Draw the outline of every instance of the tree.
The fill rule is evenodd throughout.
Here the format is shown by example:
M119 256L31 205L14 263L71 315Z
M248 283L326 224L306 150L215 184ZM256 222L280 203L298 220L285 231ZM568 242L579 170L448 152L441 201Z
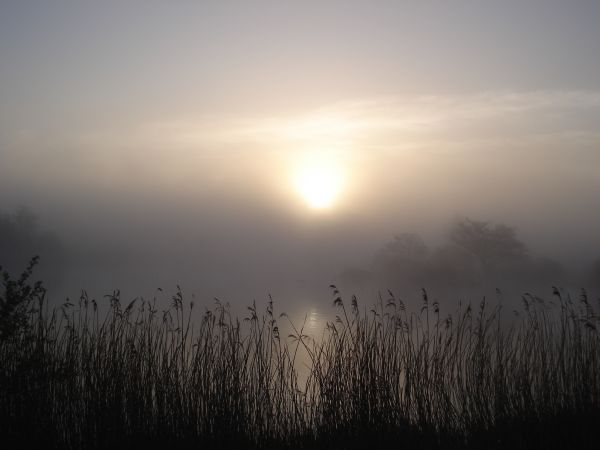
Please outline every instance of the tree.
M40 307L46 292L40 281L31 284L30 280L34 267L38 261L37 255L29 263L26 269L20 277L13 279L8 272L4 270L0 267L0 274L2 281L2 291L0 291L0 341L8 339L18 331L26 326L27 320L27 315L30 310L32 303L37 302Z
M498 268L526 262L529 258L529 253L527 247L517 238L515 228L502 224L498 224L492 225L488 222L482 221L477 221L466 218L455 225L451 231L450 236L451 241L471 252L478 257L484 267L488 269Z
M373 271L381 277L388 284L392 282L396 283L422 285L429 251L422 238L418 235L414 233L404 233L396 235L392 241L388 243L376 253L373 263Z
M425 258L428 253L428 249L423 240L418 234L412 233L402 233L395 236L393 240L385 245L376 255L375 259L378 260L388 261L401 260L416 260Z
M40 230L36 215L26 208L22 207L12 214L0 212L0 265L9 273L14 274L21 270L34 255L40 255L40 262L37 272L45 281L47 286L52 287L60 282L65 265L66 253L62 243L55 234Z
M480 285L483 279L483 274L482 265L478 257L463 247L456 244L451 243L439 247L433 251L429 259L427 274L427 279L433 287L445 289L459 289L472 288Z

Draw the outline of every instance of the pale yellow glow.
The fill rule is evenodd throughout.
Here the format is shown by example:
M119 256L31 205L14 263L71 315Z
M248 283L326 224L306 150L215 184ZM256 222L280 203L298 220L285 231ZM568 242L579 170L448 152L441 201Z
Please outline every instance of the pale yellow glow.
M315 209L326 209L332 206L340 193L341 185L341 175L338 169L334 167L320 166L313 165L304 168L298 172L295 178L295 185L300 195L309 206Z
M313 141L317 141L322 144L326 142L329 144L348 137L353 131L356 126L356 124L340 115L315 115L289 121L278 128L281 134L287 139L294 140Z

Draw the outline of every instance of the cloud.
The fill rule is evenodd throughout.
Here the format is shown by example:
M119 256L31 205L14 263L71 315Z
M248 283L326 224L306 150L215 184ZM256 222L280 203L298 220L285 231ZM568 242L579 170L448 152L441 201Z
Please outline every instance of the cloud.
M373 148L401 148L412 145L417 147L427 143L438 143L443 139L448 146L456 142L471 142L478 139L531 139L535 136L563 137L581 142L596 142L598 135L596 124L600 113L600 91L490 91L460 95L394 96L347 100L325 105L313 110L292 114L260 116L240 116L219 114L168 118L140 123L136 126L122 127L115 123L102 128L77 130L67 129L48 135L40 135L31 130L18 132L6 143L10 147L19 148L35 146L46 147L54 141L60 141L68 147L76 148L81 156L102 150L104 154L159 151L166 152L202 152L208 155L225 151L262 148L274 149L280 152L305 149L307 145L329 145L340 149Z
M191 196L196 199L215 188L222 197L237 191L272 193L285 186L292 173L308 160L324 159L337 166L345 166L354 178L354 186L380 183L371 179L391 165L402 164L404 177L426 170L431 174L437 168L480 164L478 172L492 163L520 173L533 167L526 161L537 160L537 171L552 172L552 166L576 165L579 176L595 177L593 169L600 162L598 120L600 116L600 91L490 91L460 95L387 96L339 101L308 111L278 115L228 115L220 114L179 117L142 122L135 126L108 122L94 129L66 129L43 133L31 130L3 138L2 164L0 171L6 188L20 186L68 195L87 191L131 193L153 197ZM419 167L415 166L417 160L424 162Z
M570 142L587 145L597 143L600 137L595 124L600 116L600 91L544 91L522 92L496 91L464 95L437 95L410 97L382 97L336 102L305 113L280 116L192 118L151 122L143 124L126 138L143 146L184 150L220 151L267 149L279 152L306 151L325 148L342 151L383 149L387 150L430 147L447 148L463 144L499 143L505 144L534 143L546 140Z

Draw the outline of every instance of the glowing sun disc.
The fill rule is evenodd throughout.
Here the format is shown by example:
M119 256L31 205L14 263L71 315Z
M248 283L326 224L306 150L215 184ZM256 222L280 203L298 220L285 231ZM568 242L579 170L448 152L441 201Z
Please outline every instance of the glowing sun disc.
M340 190L340 177L338 172L328 169L311 167L301 171L296 177L296 187L299 193L309 206L315 209L325 209L331 207L335 200Z

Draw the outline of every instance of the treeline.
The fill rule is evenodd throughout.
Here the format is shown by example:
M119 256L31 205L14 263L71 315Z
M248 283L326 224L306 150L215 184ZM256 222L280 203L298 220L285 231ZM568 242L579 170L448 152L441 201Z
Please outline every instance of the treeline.
M400 233L378 250L370 264L363 267L347 268L341 275L341 282L352 289L368 286L385 286L405 292L426 286L432 291L453 293L481 288L492 288L512 287L532 289L541 288L546 289L554 284L567 284L582 285L592 289L600 289L600 258L590 263L584 272L575 276L559 262L547 257L535 255L519 237L514 227L466 218L455 223L446 233L444 242L436 247L430 248L418 233Z

